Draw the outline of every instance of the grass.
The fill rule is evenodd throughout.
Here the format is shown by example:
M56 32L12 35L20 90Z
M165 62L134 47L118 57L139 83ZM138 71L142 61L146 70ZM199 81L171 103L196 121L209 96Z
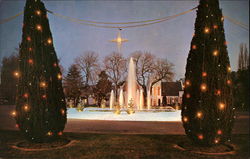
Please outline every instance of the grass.
M72 133L64 133L65 137L72 140L78 140L79 142L74 145L70 147L65 147L61 149L48 150L44 151L36 152L27 152L19 150L14 149L10 147L13 143L24 140L18 131L8 131L0 130L0 159L10 158L27 159L45 159L49 158L54 159L79 159L83 158L92 159L92 158L99 159L140 159L138 158L147 159L184 159L205 158L209 159L214 158L226 158L245 159L249 158L249 135L234 135L232 142L234 144L238 147L236 155L218 156L210 156L194 154L187 152L181 151L173 148L173 144L180 142L184 142L189 140L183 135L133 135L111 134L94 134Z

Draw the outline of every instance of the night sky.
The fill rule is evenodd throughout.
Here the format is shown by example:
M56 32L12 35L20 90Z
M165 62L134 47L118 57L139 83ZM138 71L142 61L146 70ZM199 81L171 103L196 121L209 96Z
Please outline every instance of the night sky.
M187 14L165 22L148 26L136 28L130 28L122 30L122 37L130 40L124 44L122 48L122 52L126 58L133 52L139 50L144 51L148 51L156 55L157 57L166 58L171 62L175 64L174 70L176 74L175 79L184 77L187 56L190 48L190 44L194 30L194 24L196 16L196 11ZM198 1L146 1L78 1L80 0L72 1L58 0L56 1L44 1L46 8L57 13L80 19L113 22L122 22L144 20L159 18L176 14L192 8L198 5ZM48 14L51 29L55 48L62 65L67 68L73 63L75 58L87 51L94 51L98 53L101 59L105 56L117 50L116 44L108 41L116 37L118 29L113 29L99 28L73 23L50 14ZM0 25L0 60L5 56L10 56L21 41L23 15L11 21ZM237 69L237 65L239 48L240 43L249 43L249 32L225 19L225 27L226 39L228 43L228 50L233 71ZM230 1L221 1L220 6L223 10L223 14L233 18L245 24L249 25L249 0L232 0ZM10 0L6 1L0 0L0 20L14 15L22 11L26 1L18 1Z

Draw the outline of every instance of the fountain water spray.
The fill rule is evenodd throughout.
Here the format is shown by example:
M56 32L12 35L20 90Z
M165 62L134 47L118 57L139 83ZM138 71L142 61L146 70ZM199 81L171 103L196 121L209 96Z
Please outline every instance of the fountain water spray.
M124 102L123 89L121 87L119 97L119 104L121 108L124 106Z
M151 97L150 90L149 88L147 95L147 109L151 109Z
M139 109L142 110L144 106L144 100L143 91L144 90L140 89L140 97L139 102L140 100L139 105L140 106Z
M114 104L114 91L112 89L110 96L110 108L112 111Z
M127 97L126 102L127 100L127 105L128 105L130 100L135 101L136 99L136 73L135 66L132 56L130 59L128 71L127 86ZM138 106L137 104L136 108Z

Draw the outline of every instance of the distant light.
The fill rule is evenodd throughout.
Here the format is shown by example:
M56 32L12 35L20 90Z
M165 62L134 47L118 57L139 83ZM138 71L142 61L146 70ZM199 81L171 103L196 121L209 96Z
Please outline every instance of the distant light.
M227 67L228 72L231 72L231 67Z
M225 108L225 104L223 103L219 103L219 109L222 110Z
M204 138L202 134L199 134L198 137L198 139L202 140Z
M29 107L28 105L24 105L24 110L27 111L28 111Z
M216 95L221 95L221 91L219 90L217 90L216 93Z
M28 62L29 64L33 64L33 60L31 59L29 59Z
M207 89L207 85L204 83L202 83L200 87L201 89L201 91L205 92Z
M24 98L28 98L29 94L27 93L26 92L23 96Z
M213 50L213 56L217 56L219 52L217 51L219 50L215 50L214 52Z
M183 121L186 122L188 121L188 118L187 117L183 117Z
M218 25L213 25L213 28L216 29L218 28Z
M221 135L222 133L221 129L220 131L219 129L217 132L218 135Z
M41 15L41 11L39 10L37 10L36 13L37 15Z
M52 136L53 133L50 131L47 133L48 136Z
M62 75L60 74L58 74L57 77L59 80L62 79Z
M231 84L231 80L227 80L227 84L230 85Z
M190 86L191 84L192 83L188 80L185 82L186 86Z
M16 71L14 72L14 76L18 78L19 76L20 78L20 73Z
M197 112L197 117L200 118L202 117L202 112Z
M29 35L27 38L27 41L31 41L31 37Z
M15 117L16 115L16 111L14 111L10 114Z
M202 76L205 77L207 76L207 73L206 72L202 72Z
M42 30L42 26L41 25L37 25L36 28L37 30L41 31Z
M186 94L186 98L190 98L192 96L189 94L190 93Z
M52 41L50 37L47 41L48 44L51 44L52 42Z
M198 48L197 47L196 45L192 45L192 49L194 50Z
M211 30L207 27L205 27L204 31L207 35L210 31Z
M44 87L42 88L46 87L46 83L44 82L40 82L40 87Z

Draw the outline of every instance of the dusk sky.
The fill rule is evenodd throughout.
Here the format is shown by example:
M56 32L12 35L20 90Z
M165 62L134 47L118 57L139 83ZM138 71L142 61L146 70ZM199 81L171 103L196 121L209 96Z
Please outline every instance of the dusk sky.
M143 27L123 29L121 33L123 38L130 40L122 46L122 52L126 58L133 52L138 50L150 52L161 58L166 58L175 65L174 70L176 74L175 79L184 77L187 56L190 48L190 44L194 30L194 24L196 16L196 11L192 12L168 21L161 23ZM198 5L198 1L184 1L147 1L82 1L78 0L67 1L63 0L49 1L43 1L47 9L63 15L81 19L98 21L115 22L122 22L144 20L159 18L176 14L190 9ZM117 29L97 28L92 26L88 26L70 22L50 14L48 16L55 46L56 52L62 64L66 69L73 63L75 58L87 51L92 51L96 52L100 55L101 61L103 57L117 50L116 44L108 41L117 37ZM0 61L5 56L10 56L21 41L23 14L15 19L9 22L0 25ZM240 42L246 43L249 49L249 32L225 19L225 31L231 65L233 70L237 70L237 66L239 47ZM220 1L220 6L223 10L223 14L239 21L245 24L249 25L249 0L238 0L225 1ZM14 15L24 10L25 1L18 1L14 0L6 1L0 0L0 20Z

